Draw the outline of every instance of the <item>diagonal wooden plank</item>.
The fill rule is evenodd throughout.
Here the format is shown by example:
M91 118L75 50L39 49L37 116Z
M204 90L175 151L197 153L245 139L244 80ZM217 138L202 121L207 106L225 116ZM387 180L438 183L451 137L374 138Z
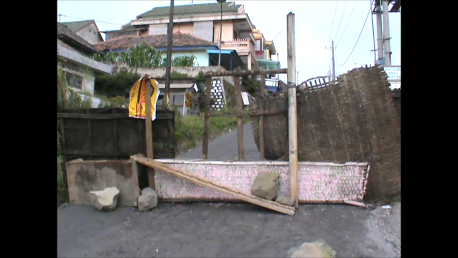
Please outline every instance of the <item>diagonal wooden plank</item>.
M259 197L244 193L236 189L225 186L209 180L194 175L184 171L151 159L144 157L140 155L134 155L130 157L131 159L149 167L169 173L173 175L192 182L198 185L206 187L225 193L230 194L236 197L241 200L266 208L283 213L289 215L294 215L295 211L295 208L290 206L285 205L275 202L263 199Z

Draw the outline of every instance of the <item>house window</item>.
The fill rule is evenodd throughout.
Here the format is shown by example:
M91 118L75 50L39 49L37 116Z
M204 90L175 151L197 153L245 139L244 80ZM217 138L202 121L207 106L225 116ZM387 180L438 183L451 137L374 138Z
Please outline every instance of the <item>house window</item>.
M80 89L82 89L82 85L83 77L69 72L66 72L66 79L69 86L74 87Z
M256 51L262 51L261 39L257 39L256 41L255 50Z

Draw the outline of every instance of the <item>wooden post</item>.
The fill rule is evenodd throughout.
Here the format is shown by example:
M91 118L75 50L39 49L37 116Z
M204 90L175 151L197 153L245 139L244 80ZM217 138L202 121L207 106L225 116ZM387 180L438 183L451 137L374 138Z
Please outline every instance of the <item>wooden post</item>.
M264 115L260 115L259 118L259 136L260 156L260 160L264 160L265 147L264 146ZM259 111L261 114L264 110L264 106L265 86L265 74L261 74L261 79L259 91Z
M118 135L117 130L118 132L117 125L117 120L119 119L115 118L113 120L114 125L113 126L113 132L114 142L113 140L115 152L117 153L119 152L118 141ZM115 109L114 110L113 108L112 113L115 114ZM115 157L115 159L118 159L118 157Z
M62 158L61 168L63 173L63 178L64 184L66 189L68 189L68 182L66 168L67 159L67 155L65 154L61 154ZM63 150L67 151L66 147L65 136L64 123L64 119L62 118L59 119L60 123L60 129L61 147L61 153Z
M241 88L240 77L236 76L234 77L235 91L236 102L237 120L237 128L238 150L238 156L239 160L243 160L244 158L244 153L243 132L243 102L241 92Z
M294 201L294 206L298 208L298 176L297 178L298 162L297 137L297 113L296 92L296 88L294 83L296 80L295 75L296 77L295 40L295 15L291 11L287 16L287 65L288 101L288 126L289 148L289 167L290 181L291 197Z
M209 127L210 111L211 107L210 105L211 101L210 100L211 96L211 92L212 86L211 77L207 76L206 78L205 76L206 93L205 106L204 127L203 141L202 148L202 159L207 159L208 157L208 139Z
M146 138L146 154L147 158L153 159L153 142L152 121L152 117L151 108L152 110L151 101L151 94L152 96L151 89L151 79L149 75L145 74L144 78L144 82L146 87L146 109L145 126L146 134L145 132ZM148 178L149 187L150 187L155 190L156 189L155 184L154 173L154 169L151 168L147 168Z
M88 134L89 144L89 152L93 152L93 147L92 132L92 128L91 119L87 119ZM85 110L86 114L89 114L89 109L87 109ZM93 157L88 157L89 159Z

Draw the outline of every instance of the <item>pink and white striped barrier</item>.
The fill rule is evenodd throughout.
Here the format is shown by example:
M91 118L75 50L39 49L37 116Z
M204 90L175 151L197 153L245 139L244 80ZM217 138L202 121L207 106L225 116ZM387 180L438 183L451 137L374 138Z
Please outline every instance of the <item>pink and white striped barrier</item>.
M344 164L340 164L321 162L299 162L298 168L299 202L304 203L340 203L346 201L362 201L365 193L369 169L369 164L365 162L348 162ZM279 195L290 195L288 161L215 161L193 160L161 159L155 159L157 161L229 187L235 188L245 193L250 194L251 185L259 172L264 171L278 172L280 176L280 184ZM155 176L156 190L160 198L167 201L185 201L189 200L208 201L238 201L235 197L201 186L156 169Z

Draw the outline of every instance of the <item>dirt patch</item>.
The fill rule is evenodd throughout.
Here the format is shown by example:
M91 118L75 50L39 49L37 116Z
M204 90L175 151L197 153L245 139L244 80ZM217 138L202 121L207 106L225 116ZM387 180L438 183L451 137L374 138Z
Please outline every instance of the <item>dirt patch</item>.
M387 211L379 206L372 210L348 205L301 204L294 216L283 215L254 205L242 203L161 203L149 212L140 212L134 207L119 207L111 212L101 212L88 205L63 205L58 208L58 257L65 257L157 257L287 257L290 249L303 243L324 239L337 253L337 257L388 257L399 256L400 246L399 242L400 232L400 203L394 205L388 216Z

